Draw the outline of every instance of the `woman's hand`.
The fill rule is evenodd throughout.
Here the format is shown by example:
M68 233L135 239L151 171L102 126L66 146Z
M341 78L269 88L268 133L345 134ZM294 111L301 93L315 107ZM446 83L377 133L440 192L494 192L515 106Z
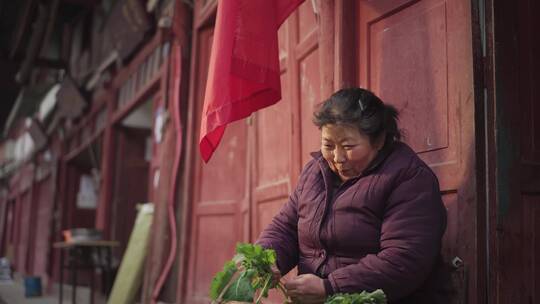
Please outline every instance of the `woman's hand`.
M281 273L279 269L274 265L271 266L272 276L272 284L270 285L274 286L278 284L281 278Z
M285 285L288 295L290 296L294 303L309 304L313 304L324 303L326 296L323 280L317 276L312 274L304 274L297 277L288 281Z

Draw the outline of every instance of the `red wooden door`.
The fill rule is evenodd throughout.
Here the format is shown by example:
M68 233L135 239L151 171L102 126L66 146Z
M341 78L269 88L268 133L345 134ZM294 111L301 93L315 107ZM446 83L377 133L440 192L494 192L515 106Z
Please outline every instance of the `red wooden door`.
M8 200L7 199L3 199L0 203L0 255L5 256L6 254L6 250L8 235L8 215L10 211L10 204Z
M211 5L197 4L195 13L196 24L194 51L195 57L192 74L195 82L192 91L194 107L192 129L187 131L192 137L190 157L195 163L193 177L187 177L194 182L187 184L194 187L193 197L188 199L191 209L188 235L190 239L186 299L187 303L206 303L210 281L214 274L222 268L224 262L233 256L235 243L239 241L254 241L287 200L289 194L294 187L301 169L310 158L309 153L320 148L320 133L311 121L313 110L321 100L321 79L327 70L320 65L322 55L319 49L319 24L311 2L306 0L288 19L279 30L279 51L281 71L282 100L277 104L257 112L247 119L229 125L224 138L209 164L202 165L198 152L198 129L206 79L213 32L212 26L201 26L211 15ZM272 294L269 303L279 303L283 300ZM327 11L326 14L333 15L333 11ZM333 48L333 44L326 46Z
M490 166L490 193L492 198L489 202L490 256L491 260L490 269L489 303L540 303L540 101L540 91L538 87L540 80L540 42L538 38L540 2L531 0L517 2L495 1L493 5L494 40L490 57L493 63L492 67L494 103L491 107L492 120L488 131L491 137L489 160L494 165Z
M11 241L12 249L12 263L15 269L19 268L18 264L20 259L19 256L20 248L21 222L22 206L20 196L14 197L14 215L12 225L12 243Z
M243 240L249 240L249 192L247 140L247 128L246 121L239 121L228 126L219 148L208 163L204 165L198 154L198 136L193 136L191 145L193 166L192 188L190 238L187 289L187 303L207 303L209 286L213 275L222 268L224 262L232 257L236 243ZM207 71L213 35L213 27L205 27L199 31L194 51L199 55L195 59L196 68L194 106L192 114L195 120L193 134L199 134L199 129Z
M27 260L28 250L30 243L30 235L35 227L31 222L32 206L31 194L31 190L27 190L27 191L20 195L18 202L20 204L19 221L19 231L17 241L16 261L17 271L24 274L27 272Z
M293 146L295 172L293 174L295 181L304 165L312 159L309 153L319 150L321 145L320 132L312 123L313 113L317 105L330 96L322 96L321 91L323 77L332 77L323 72L327 71L326 67L321 66L321 52L324 51L319 44L319 26L313 6L310 1L305 1L298 9L288 22L292 29L293 34L289 41L294 51L291 57L294 80L289 92L293 97L292 102L294 109L294 128L299 131L297 136L293 139L295 143ZM319 14L332 14L328 10Z
M7 219L9 210L9 201L5 198L1 197L1 193L0 196L0 254L1 256L5 256L6 236Z
M111 209L111 239L119 241L120 245L114 252L117 258L121 259L126 248L133 228L137 212L136 205L148 202L149 166L149 162L145 158L145 154L147 138L151 135L150 130L133 128L121 127L117 126L115 131L117 131L117 148L115 152L115 173L114 186Z
M85 209L77 207L77 196L80 185L80 179L83 174L91 174L90 170L86 165L84 166L74 161L67 163L67 184L65 189L66 193L66 199L65 204L67 205L63 217L63 226L62 230L77 228L95 228L95 209Z
M35 231L35 236L33 248L33 251L29 257L30 269L32 273L43 277L47 277L48 259L51 246L51 234L54 197L54 182L55 184L54 174L50 174L48 177L36 184L36 188L37 194L35 198L37 214L34 227Z
M447 260L458 257L465 262L463 267L453 274L458 294L457 302L476 303L482 292L477 291L477 237L475 167L474 115L471 10L469 1L424 0L420 1L400 0L360 1L358 9L358 61L359 86L370 88L385 101L396 106L400 112L400 125L405 131L405 140L435 172L439 179L444 202L448 212L448 224L443 247L443 252Z
M40 213L40 205L39 198L36 196L39 195L39 183L34 183L31 190L29 211L30 212L28 221L29 227L28 226L27 248L27 252L25 264L25 269L26 273L30 275L34 275L34 262L36 255L44 255L44 252L37 252L36 250L37 234L40 233L38 224L37 226Z
M0 253L2 256L6 256L9 258L13 258L13 246L14 240L13 236L14 232L15 212L15 200L11 199L7 199L5 202L6 206L5 212L5 219L4 234L2 240L2 250Z
M252 169L251 199L252 211L251 241L255 241L259 235L286 202L290 193L294 188L301 169L311 158L309 153L320 149L320 137L318 129L312 124L312 114L317 104L321 102L321 78L319 41L318 24L311 1L306 1L289 17L279 30L279 48L281 72L282 100L277 104L259 111L255 115L251 130L254 137L251 143L254 153ZM276 293L272 293L268 303L280 303L284 300ZM295 275L296 269L290 272L289 277Z

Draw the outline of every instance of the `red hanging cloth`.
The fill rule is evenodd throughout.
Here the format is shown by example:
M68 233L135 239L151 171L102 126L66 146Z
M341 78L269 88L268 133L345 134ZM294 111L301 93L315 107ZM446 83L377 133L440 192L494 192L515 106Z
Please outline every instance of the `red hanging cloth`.
M228 123L247 117L253 112L278 102L281 98L280 73L278 51L278 28L284 21L304 0L223 0L218 2L218 9L203 110L200 132L200 151L204 161L208 162L219 143Z

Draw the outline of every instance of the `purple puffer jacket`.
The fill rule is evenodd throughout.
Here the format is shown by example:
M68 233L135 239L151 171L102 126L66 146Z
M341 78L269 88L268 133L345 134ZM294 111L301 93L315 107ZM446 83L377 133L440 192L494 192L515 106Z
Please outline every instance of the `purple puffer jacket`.
M381 151L363 174L340 185L338 178L331 170L319 151L312 154L315 158L306 165L299 179L298 185L288 201L263 232L257 242L266 248L273 248L277 254L277 264L283 275L297 265L299 274L313 273L325 279L325 286L328 293L371 291L379 288L383 289L391 303L445 303L437 295L440 283L440 261L441 239L446 227L446 211L442 202L437 178L428 166L405 143L397 142Z

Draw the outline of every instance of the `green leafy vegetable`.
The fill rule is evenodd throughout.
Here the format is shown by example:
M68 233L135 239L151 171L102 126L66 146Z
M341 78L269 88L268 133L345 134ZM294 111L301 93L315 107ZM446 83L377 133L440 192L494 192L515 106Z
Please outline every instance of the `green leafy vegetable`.
M384 293L380 288L370 293L364 291L360 293L346 294L336 294L328 298L325 302L325 304L386 304L387 302L386 297Z
M211 304L220 304L235 301L255 303L260 304L262 298L268 297L268 291L273 288L279 289L285 298L285 303L291 303L287 295L282 283L273 281L273 276L272 267L276 265L276 255L274 250L269 249L265 249L260 246L246 243L239 243L236 247L236 254L231 261L226 262L222 271L218 272L213 279L210 288L210 298L213 300ZM387 304L386 296L383 291L379 289L369 293L365 291L360 293L348 294L336 294L330 297L326 300L325 304Z
M249 302L253 301L254 296L256 291L256 289L252 286L251 281L253 279L254 273L252 270L247 270L241 274L232 284L225 293L223 297L225 299L238 301Z
M223 270L217 273L213 279L211 284L210 293L210 299L217 299L225 286L231 279L238 269L233 261L229 261L225 263Z
M260 303L262 297L268 297L268 290L277 287L284 292L283 286L279 283L272 282L273 275L272 268L276 263L276 255L274 251L270 249L265 249L258 245L243 243L238 243L236 249L237 253L231 261L226 262L222 271L217 273L213 279L210 288L210 297L214 303L225 303L231 301L239 301Z

